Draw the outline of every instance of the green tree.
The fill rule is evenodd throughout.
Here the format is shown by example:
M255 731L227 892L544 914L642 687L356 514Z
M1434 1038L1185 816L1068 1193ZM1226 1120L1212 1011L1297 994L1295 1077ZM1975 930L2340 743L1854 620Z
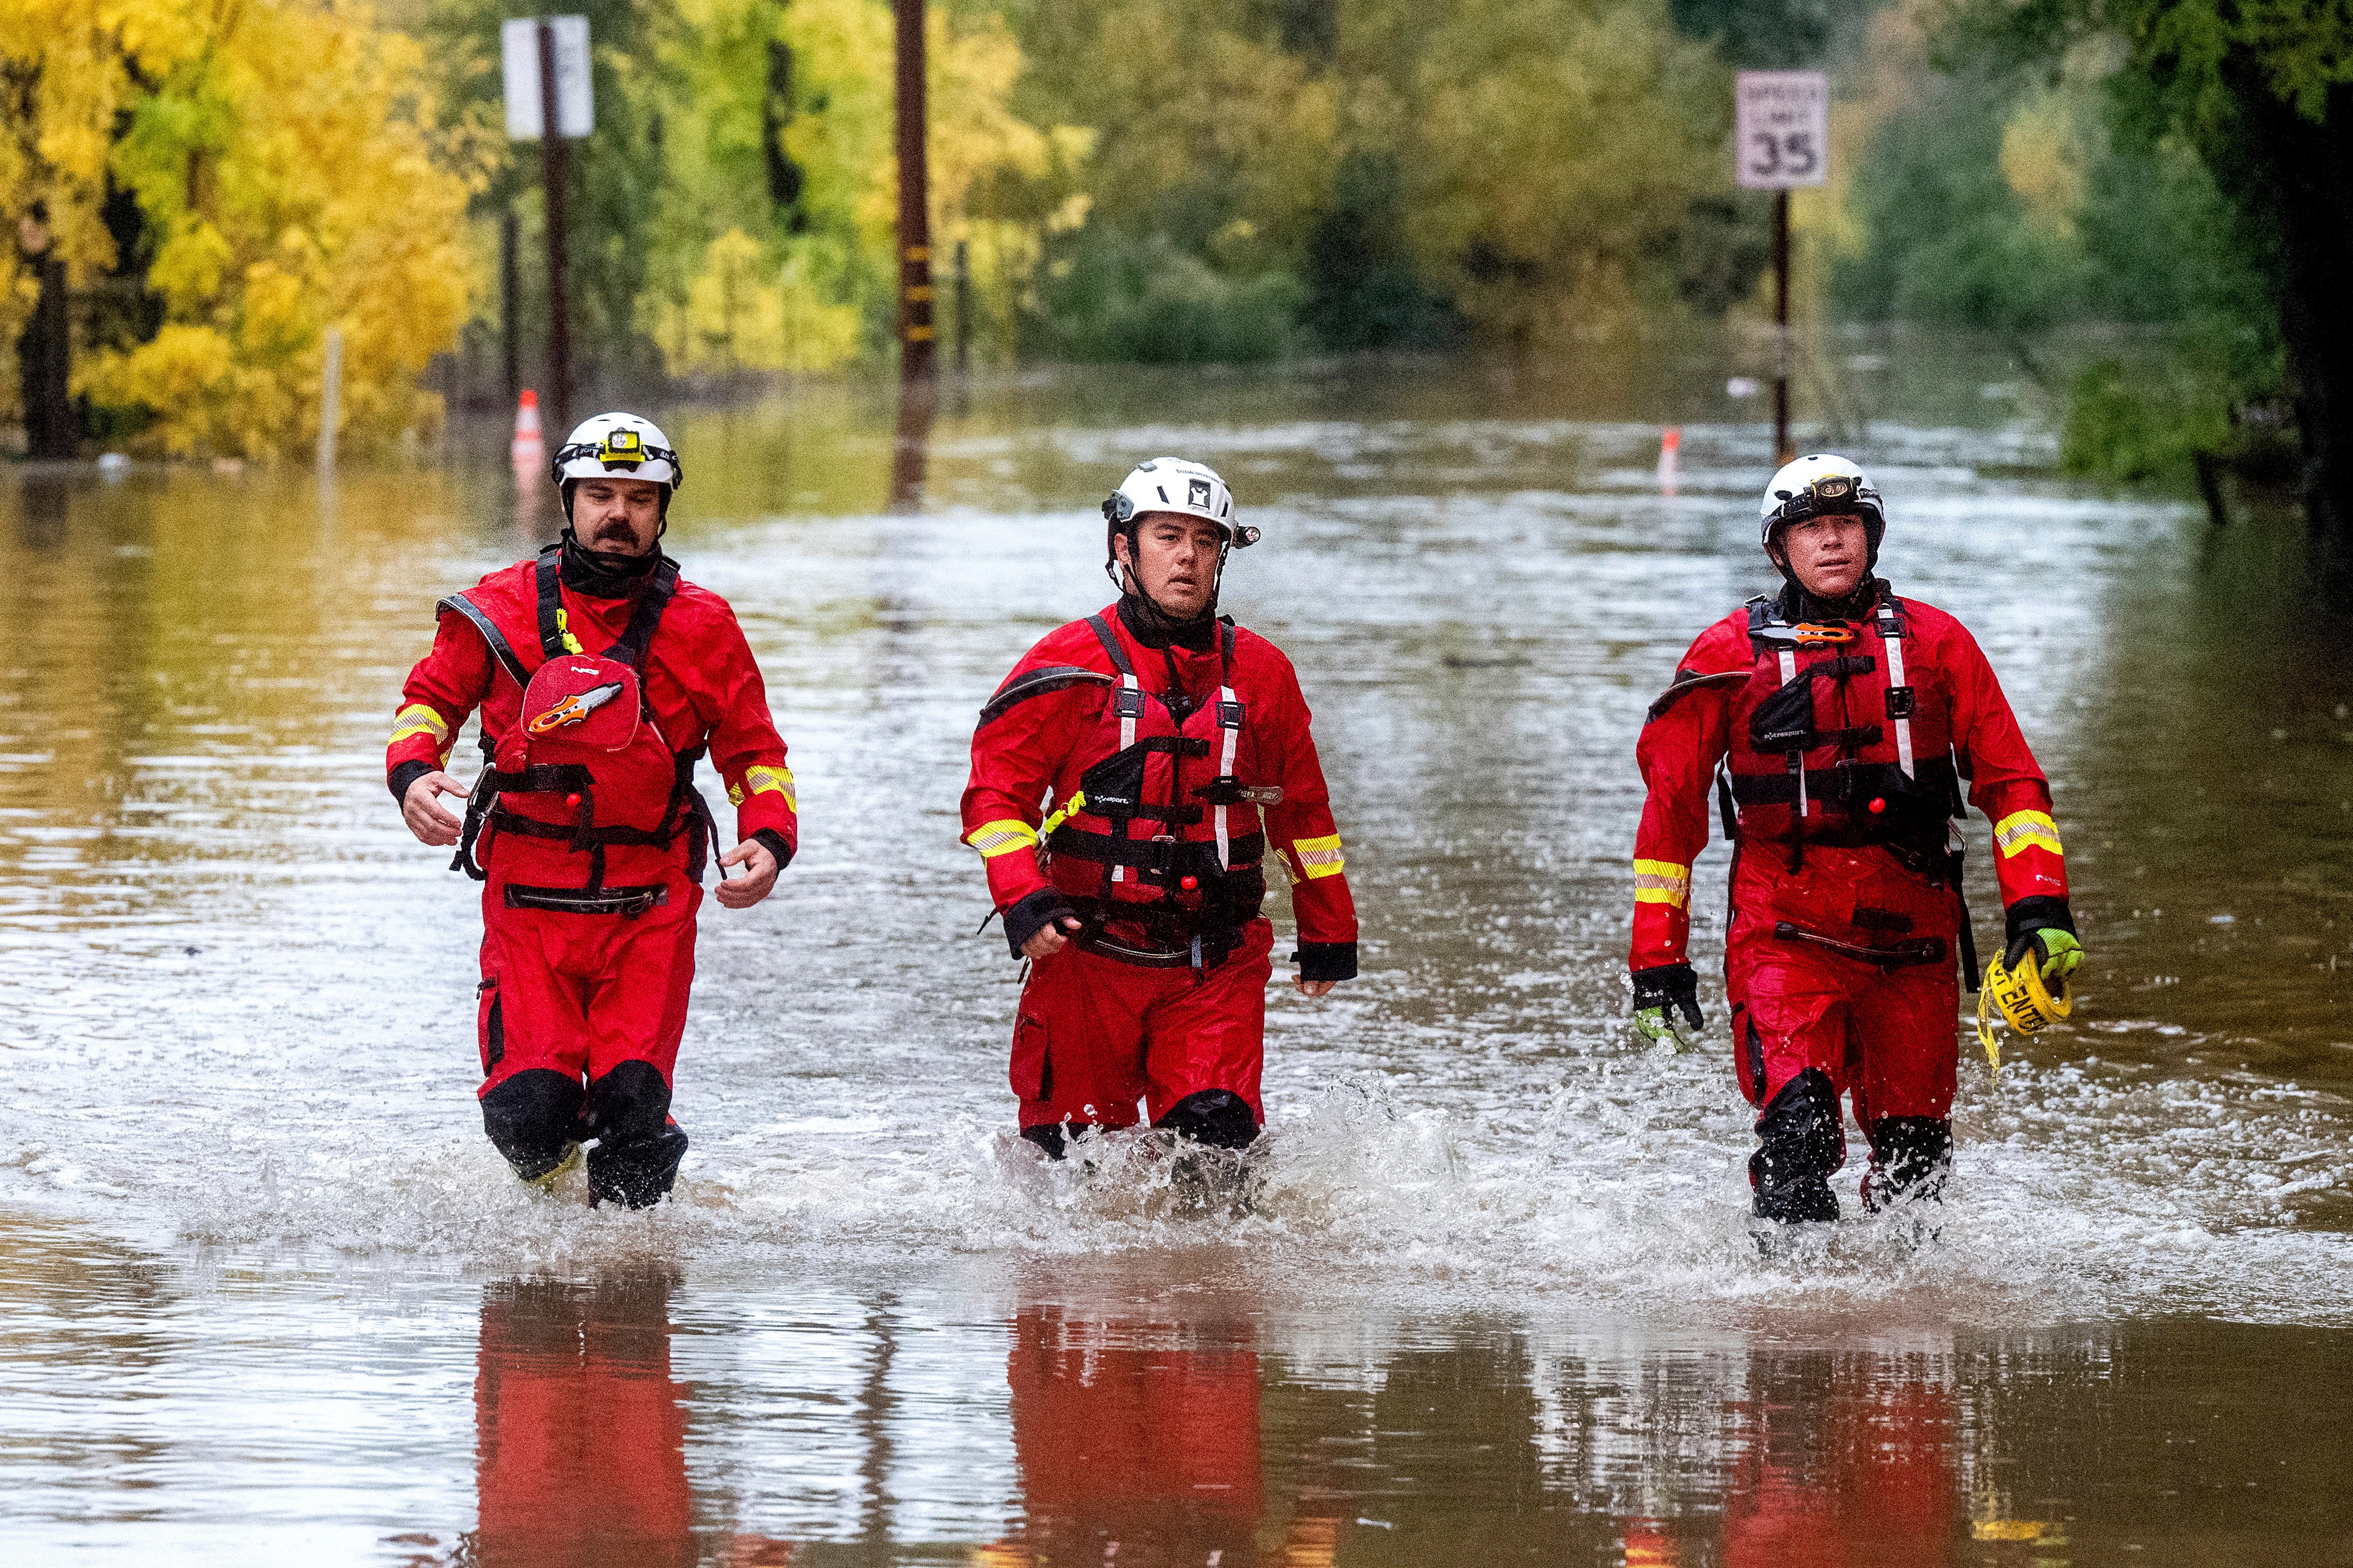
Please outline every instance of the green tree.
M2353 10L2329 0L1965 0L1947 37L1950 51L2048 69L2089 38L2119 37L2126 53L2119 94L2129 119L2147 133L2170 132L2194 149L2233 212L2239 250L2260 268L2272 297L2307 467L2307 509L2316 531L2332 546L2340 569L2353 565L2353 303L2342 282L2353 262Z

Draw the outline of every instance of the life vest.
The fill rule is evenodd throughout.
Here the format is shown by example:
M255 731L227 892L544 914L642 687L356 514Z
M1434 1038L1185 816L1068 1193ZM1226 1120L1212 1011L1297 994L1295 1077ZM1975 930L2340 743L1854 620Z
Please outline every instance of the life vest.
M1243 745L1249 713L1231 685L1236 631L1230 620L1219 622L1220 682L1216 700L1197 702L1182 691L1152 692L1142 685L1118 637L1100 613L1087 620L1119 675L1092 733L1082 744L1080 785L1041 827L1048 876L1082 915L1082 946L1136 964L1213 966L1231 952L1264 901L1262 805L1281 800L1280 787L1247 785L1237 771L1254 757Z
M716 825L691 777L703 748L674 752L659 730L644 690L645 655L680 581L676 563L663 558L649 576L621 637L601 654L588 655L568 629L560 593L560 545L543 550L534 567L536 637L510 639L489 608L460 592L437 607L465 616L483 637L501 672L514 684L522 700L514 726L494 741L486 723L481 742L486 764L470 798L460 844L450 868L486 879L474 850L484 830L520 840L501 856L505 906L634 916L668 900L668 886L659 881L610 886L606 879L609 851L667 850L682 836L688 839L684 869L690 881L700 882ZM516 642L536 645L538 658L527 665ZM630 864L645 869L648 857L628 854Z
M1920 703L1908 671L1904 605L1883 583L1872 616L1865 622L1790 623L1775 597L1760 596L1746 605L1753 666L1732 705L1731 742L1718 783L1726 834L1744 846L1786 845L1793 869L1802 863L1804 845L1883 846L1908 866L1939 880L1949 874L1957 839L1950 822L1963 808L1945 702Z

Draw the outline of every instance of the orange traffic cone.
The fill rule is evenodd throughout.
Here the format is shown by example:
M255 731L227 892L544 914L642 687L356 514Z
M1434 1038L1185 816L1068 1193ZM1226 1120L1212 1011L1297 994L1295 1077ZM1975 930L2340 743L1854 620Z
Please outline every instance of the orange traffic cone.
M538 404L534 389L524 389L520 395L511 451L512 464L519 475L535 471L545 462L545 454Z

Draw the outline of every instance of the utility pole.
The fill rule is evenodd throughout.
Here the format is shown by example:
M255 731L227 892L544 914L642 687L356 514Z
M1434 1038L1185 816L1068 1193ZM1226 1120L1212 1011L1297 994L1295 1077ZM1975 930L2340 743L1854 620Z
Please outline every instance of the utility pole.
M520 302L518 222L511 205L501 212L500 219L500 276L501 309L501 367L503 377L503 406L511 408L518 402L521 387L519 359Z
M555 39L552 19L542 16L536 26L541 103L543 121L542 137L545 232L549 284L549 315L546 391L554 430L560 433L571 429L568 403L570 363L565 276L565 242L563 137L559 126Z
M928 229L924 33L925 0L893 0L895 28L895 135L898 174L897 238L900 265L897 320L902 384L929 383L934 374L936 352Z
M972 334L969 249L967 241L959 239L955 249L955 285L956 335L954 365L956 375L961 379L968 374L970 346Z

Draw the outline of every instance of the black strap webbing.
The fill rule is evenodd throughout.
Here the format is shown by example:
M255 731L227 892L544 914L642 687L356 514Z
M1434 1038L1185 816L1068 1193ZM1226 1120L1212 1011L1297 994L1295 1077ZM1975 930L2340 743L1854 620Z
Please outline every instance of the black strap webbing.
M1854 766L1810 769L1805 773L1807 796L1810 800L1845 805L1853 798L1896 792L1901 771L1893 763L1875 763ZM1798 776L1785 772L1767 774L1731 773L1732 797L1742 805L1794 804L1798 798ZM1948 759L1920 760L1912 786L1913 793L1934 798L1951 793L1952 764Z
M1120 675L1133 678L1134 670L1114 634L1099 613L1086 617L1087 623L1105 650Z
M677 590L681 577L676 563L664 557L656 567L645 589L638 596L632 616L621 637L605 652L604 657L627 663L642 671L645 657L663 615Z
M537 627L541 643L543 659L554 658L565 652L561 619L560 546L552 546L540 552L536 566Z
M642 590L636 595L631 618L620 637L600 655L642 669L645 657L666 608L677 591L681 576L676 563L664 556L657 564ZM554 658L566 651L563 640L560 550L553 547L542 552L536 564L537 623L543 658Z
M529 677L514 649L491 619L461 592L438 601L436 609L454 612L467 619L483 637L495 660L520 689L527 685Z
M977 727L985 727L1024 700L1090 682L1109 684L1112 679L1098 672L1070 666L1045 666L1028 670L1008 679L980 712Z
M1057 828L1047 840L1051 853L1104 864L1152 868L1179 874L1212 877L1228 874L1219 871L1216 843L1208 841L1174 843L1147 839L1122 839L1066 826ZM1236 871L1259 865L1266 853L1263 835L1251 834L1230 840L1228 859Z

